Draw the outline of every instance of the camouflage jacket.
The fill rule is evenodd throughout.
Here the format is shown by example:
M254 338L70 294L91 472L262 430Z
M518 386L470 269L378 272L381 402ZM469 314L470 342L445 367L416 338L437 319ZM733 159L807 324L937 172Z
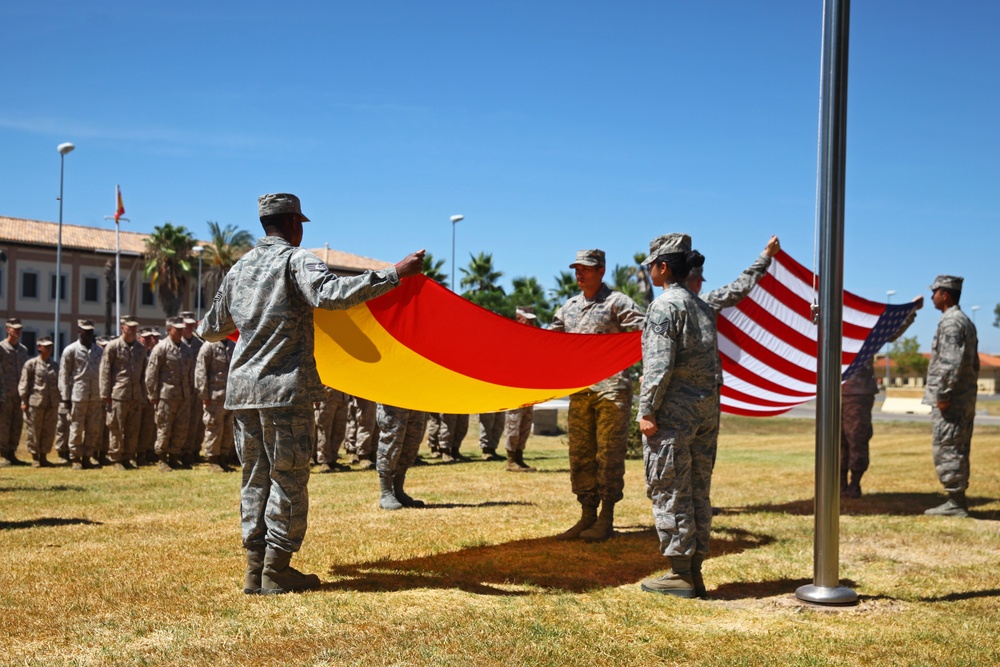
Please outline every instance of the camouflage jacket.
M711 397L717 390L716 374L718 359L715 314L711 308L688 290L677 284L671 284L650 305L646 316L642 339L643 361L643 376L639 400L639 416L666 414L680 406Z
M735 305L748 294L757 283L766 273L771 263L772 258L763 252L738 278L729 284L706 293L700 294L699 298L707 304L717 316L725 308Z
M593 299L588 299L581 293L570 298L555 313L549 329L553 331L581 334L598 334L619 333L641 329L644 321L643 313L631 298L602 284ZM620 373L593 385L590 389L598 392L631 390L631 382L627 368Z
M344 310L386 293L400 282L394 267L350 277L337 277L318 257L306 250L293 247L288 241L279 237L264 237L236 263L223 280L211 307L198 328L199 335L210 341L220 340L237 331L241 334L233 352L225 408L230 409L260 409L302 405L325 400L314 357L314 309Z
M78 339L66 347L60 359L59 388L62 400L76 402L100 400L100 363L103 351L96 343L92 343L89 349L84 347Z
M147 363L145 379L147 395L150 401L188 398L193 394L194 382L194 365L195 361L191 347L183 342L175 343L168 337L161 340L152 350Z
M195 386L200 400L225 401L229 369L235 344L231 339L224 339L220 341L202 344L196 360L195 375Z
M29 359L27 348L22 344L18 343L16 347L12 347L7 340L3 339L0 343L0 401L5 396L16 397L18 393L18 385L23 366Z
M58 407L60 400L58 381L58 365L51 359L45 363L39 355L25 363L19 380L18 391L22 404L43 408Z
M146 362L146 352L141 342L135 340L130 344L126 342L123 337L119 336L108 343L104 350L100 365L100 394L102 399L111 398L115 400L141 400L143 396L142 388L143 372Z
M980 368L977 333L974 325L957 305L949 308L943 313L933 339L923 403L934 406L939 401L964 402L975 401L978 389L978 377Z

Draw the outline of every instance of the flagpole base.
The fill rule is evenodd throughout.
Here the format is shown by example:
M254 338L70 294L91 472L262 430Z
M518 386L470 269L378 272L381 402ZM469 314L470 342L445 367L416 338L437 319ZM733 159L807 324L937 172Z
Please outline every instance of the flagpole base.
M827 605L852 605L858 603L858 595L851 589L843 586L833 587L827 587L810 584L797 588L795 594L799 600L816 604Z

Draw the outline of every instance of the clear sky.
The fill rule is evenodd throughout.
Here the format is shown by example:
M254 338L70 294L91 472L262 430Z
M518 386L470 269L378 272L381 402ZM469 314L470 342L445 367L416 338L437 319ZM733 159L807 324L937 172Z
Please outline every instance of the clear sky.
M145 232L169 220L205 239L209 220L257 231L256 197L268 191L298 193L310 222L304 243L394 261L423 246L451 270L451 214L467 216L457 227L457 264L466 265L470 253L491 252L505 279L533 274L548 288L581 247L602 247L611 265L628 263L657 234L683 230L706 256L706 288L730 281L757 255L772 232L801 263L813 267L822 1L537 1L191 2L33 0L0 4L0 215L54 221L58 218L59 142L78 146L65 160L65 223L99 226L114 212L114 185L121 184L131 229ZM845 264L845 287L863 297L898 302L924 293L938 272L965 276L964 310L975 307L982 351L1000 354L1000 329L991 326L1000 291L997 266L1000 255L1000 3L993 0L853 2L851 21ZM927 351L938 316L929 303L911 330Z

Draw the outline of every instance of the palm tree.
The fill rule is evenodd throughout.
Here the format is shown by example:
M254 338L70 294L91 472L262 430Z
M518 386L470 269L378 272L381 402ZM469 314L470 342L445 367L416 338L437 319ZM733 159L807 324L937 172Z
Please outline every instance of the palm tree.
M636 267L625 265L615 265L613 272L613 288L625 294L638 303L642 303L643 297L639 285L633 278L636 273Z
M224 277L240 257L253 247L254 238L251 232L239 229L234 225L226 225L223 229L217 222L207 221L211 239L208 244L203 246L202 263L208 267L203 273L203 278L201 288L210 298L216 292Z
M447 275L442 270L445 260L437 260L436 262L431 254L427 253L424 258L423 263L423 274L429 278L439 283L447 289L448 285Z
M470 253L471 260L468 268L459 268L463 276L460 281L461 287L466 288L471 292L491 292L498 291L503 294L504 290L495 283L504 274L493 267L492 255L481 251L478 256L474 256Z
M634 253L634 261L637 266L635 277L639 287L640 292L643 296L643 301L636 301L641 306L648 306L652 301L654 297L654 293L652 281L647 269L642 263L646 257L646 253L640 252Z
M553 301L559 302L563 302L580 292L574 272L562 271L555 277L556 283L556 288L550 290Z
M151 280L152 291L157 292L166 316L174 316L179 312L187 289L191 269L190 258L195 242L194 238L184 226L175 226L168 222L161 226L157 226L146 240L146 263L143 275Z
M536 315L543 324L551 321L552 307L545 295L545 290L534 276L530 277L517 277L512 280L513 291L508 299L515 308L521 306L532 306Z

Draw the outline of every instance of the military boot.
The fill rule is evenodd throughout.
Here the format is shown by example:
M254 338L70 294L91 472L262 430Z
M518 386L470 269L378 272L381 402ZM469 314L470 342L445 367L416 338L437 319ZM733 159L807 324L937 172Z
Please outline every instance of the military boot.
M243 592L249 595L261 594L261 582L265 556L265 551L263 547L259 549L246 551L246 563L245 580Z
M517 462L521 467L523 472L536 472L536 468L530 466L526 464L523 458L524 452L519 450L516 454L516 458Z
M611 538L614 534L613 524L614 518L614 503L603 501L600 514L595 523L589 528L580 533L580 538L588 542L601 542Z
M426 507L424 501L413 498L406 494L403 488L404 487L406 472L396 473L393 477L393 486L394 496L403 507L416 508Z
M860 481L864 473L856 471L851 471L851 479L847 487L847 491L846 496L853 499L860 498L862 494L860 486Z
M556 536L556 540L567 540L579 538L582 532L594 525L598 519L597 514L597 507L589 505L582 505L582 514L580 520L565 532L561 533Z
M692 570L692 559L688 557L671 557L671 571L659 577L644 579L641 583L641 591L664 594L685 598L694 598L696 594Z
M694 588L695 597L703 599L707 598L707 593L702 573L702 565L705 557L701 555L696 555L692 557L691 568L692 581Z
M405 506L395 497L394 480L390 473L383 473L379 472L380 489L379 508L386 510L399 510Z
M38 454L32 454L31 466L35 468L41 467L41 464L40 459Z
M162 473L173 472L173 467L169 464L167 460L161 459L157 464L158 471Z
M208 459L208 465L207 467L210 472L221 473L229 472L222 463L220 456L210 456Z
M496 461L503 459L497 454L495 449L484 449L481 456L482 460L487 461Z
M265 554L261 579L260 594L278 594L318 588L320 584L318 576L311 574L304 574L289 565L292 553L268 547Z
M968 517L968 505L964 492L949 492L949 498L946 502L939 506L926 510L924 515L958 517L963 518Z
M531 467L524 463L521 452L514 452L508 451L506 469L509 472L536 472L535 468Z

